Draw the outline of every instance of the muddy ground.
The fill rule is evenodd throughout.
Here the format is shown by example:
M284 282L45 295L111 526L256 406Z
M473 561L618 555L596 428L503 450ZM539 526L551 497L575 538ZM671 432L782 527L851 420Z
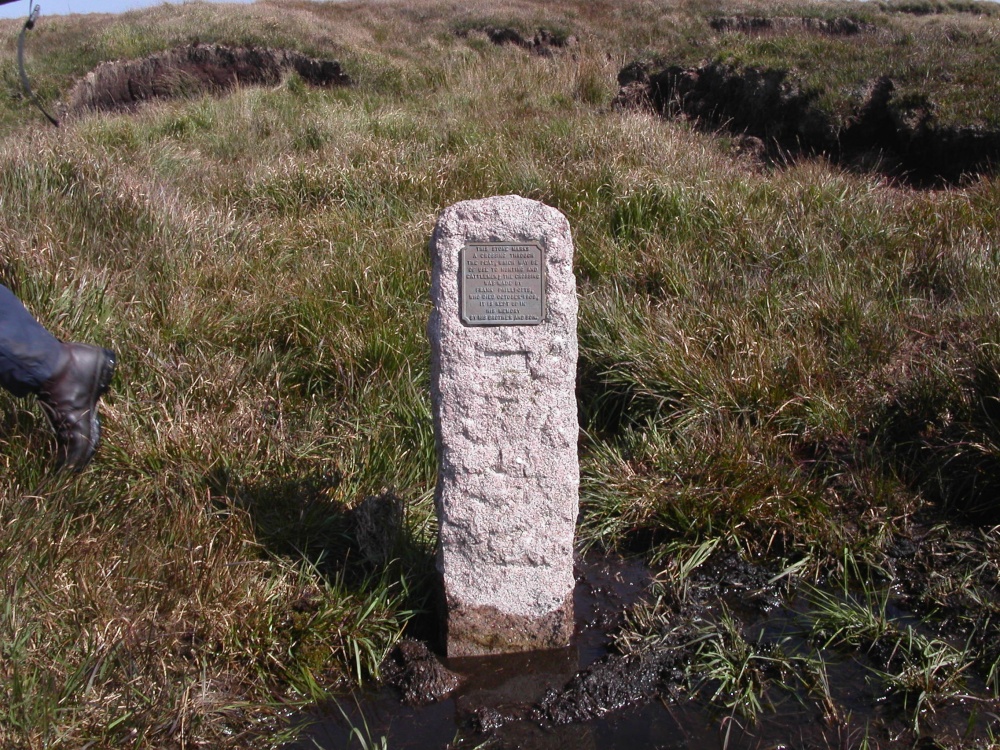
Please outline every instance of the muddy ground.
M355 696L355 708L346 714L318 711L300 747L337 747L349 727L365 721L373 737L385 736L391 748L442 746L539 749L551 747L790 748L857 748L865 740L870 748L985 748L1000 728L1000 703L987 685L1000 657L1000 588L998 580L1000 529L978 527L933 514L914 521L907 533L894 536L881 559L845 572L836 562L812 568L808 577L786 574L774 563L744 560L737 552L719 547L681 581L664 572L657 576L639 561L592 554L578 561L577 630L573 648L558 652L448 661L436 655L437 643L405 639L386 661L382 691ZM755 714L717 662L724 652L761 705ZM926 660L912 644L964 659ZM852 612L858 623L843 622L830 615L835 608Z

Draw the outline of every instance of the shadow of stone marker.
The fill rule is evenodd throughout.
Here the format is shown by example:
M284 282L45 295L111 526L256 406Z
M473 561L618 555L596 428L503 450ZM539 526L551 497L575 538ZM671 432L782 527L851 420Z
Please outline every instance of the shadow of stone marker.
M518 196L500 196L455 204L441 212L431 240L433 310L427 327L432 349L432 396L438 456L436 506L440 527L437 566L443 583L447 656L459 657L568 647L573 631L573 547L579 495L578 424L575 384L577 361L577 295L572 266L573 248L568 221L558 210Z

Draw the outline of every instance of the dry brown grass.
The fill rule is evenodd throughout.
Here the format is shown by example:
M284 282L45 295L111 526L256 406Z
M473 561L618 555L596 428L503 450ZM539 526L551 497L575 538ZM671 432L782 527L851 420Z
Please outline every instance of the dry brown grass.
M106 438L95 466L78 478L50 478L44 420L29 404L2 397L0 517L0 745L14 747L264 746L275 743L274 708L369 675L415 608L426 607L434 526L430 506L435 458L427 390L428 237L439 209L463 199L517 191L565 211L574 229L581 305L584 506L580 539L663 558L668 550L722 536L753 552L852 549L877 555L951 465L942 457L975 441L991 466L993 427L977 416L988 395L997 331L996 179L936 193L904 190L808 161L777 170L752 167L725 142L648 114L610 111L619 64L674 39L681 45L704 20L689 7L653 3L421 3L173 5L112 17L44 19L32 44L31 73L49 99L99 60L138 55L192 41L281 46L339 59L358 84L348 90L312 91L293 76L277 87L158 103L131 114L92 116L46 131L6 78L0 147L0 275L58 335L110 344L121 354L120 376L104 407ZM350 509L391 487L406 504L406 528L393 564L376 571L361 562ZM459 31L499 22L576 34L578 45L545 58ZM930 461L911 451L920 423L939 426ZM949 330L965 331L961 350L919 345ZM2 66L12 65L14 25L7 24ZM893 395L869 388L898 372Z

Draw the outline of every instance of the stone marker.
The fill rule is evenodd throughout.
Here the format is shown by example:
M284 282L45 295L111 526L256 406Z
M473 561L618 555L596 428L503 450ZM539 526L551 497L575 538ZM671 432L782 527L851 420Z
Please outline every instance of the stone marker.
M518 196L504 196L456 204L440 214L431 242L433 261L432 294L434 308L427 326L432 348L432 394L438 455L437 510L440 528L438 558L446 609L446 644L448 657L560 648L568 645L573 631L573 539L578 510L579 470L577 451L578 423L575 387L577 356L577 297L572 267L573 249L568 221L556 209Z

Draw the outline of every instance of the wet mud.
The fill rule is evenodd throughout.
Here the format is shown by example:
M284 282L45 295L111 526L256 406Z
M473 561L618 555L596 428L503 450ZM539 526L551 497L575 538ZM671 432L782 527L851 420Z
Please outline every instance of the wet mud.
M461 676L445 667L425 642L405 637L394 649L382 667L383 682L400 691L402 702L408 706L419 706L428 705L442 699L453 692L462 682Z
M744 560L736 551L720 549L684 577L683 586L666 585L639 562L595 555L577 562L577 631L571 649L495 657L446 660L435 655L427 643L405 639L383 668L387 679L379 689L346 697L333 706L319 706L300 719L310 725L290 749L351 747L351 731L364 726L372 742L384 737L391 748L623 748L732 749L787 748L947 748L986 748L989 736L1000 731L1000 706L987 685L1000 654L998 563L1000 531L922 520L892 539L879 566L863 573L864 585L845 588L832 572L798 582L769 562ZM755 715L747 711L721 677L706 674L705 650L714 644L744 652L738 668L752 678L762 709ZM969 664L935 665L922 684L903 684L920 665L913 643L953 654L970 647ZM874 629L859 628L855 637L838 637L852 627L831 618L830 612L856 610L882 623ZM951 577L957 584L945 591L941 576Z
M664 666L655 659L611 653L612 637L623 625L627 612L647 593L652 577L645 565L613 557L595 557L578 560L574 608L578 622L571 648L511 655L446 660L435 656L423 642L404 640L382 668L387 677L380 689L340 701L338 706L320 706L302 719L312 725L292 748L340 748L348 745L352 726L367 726L373 737L386 736L391 748L473 747L488 741L494 747L556 748L592 746L593 732L616 734L610 727L618 721L617 713L628 706L645 705L658 694ZM457 683L446 694L440 688ZM616 747L602 742L599 747Z

